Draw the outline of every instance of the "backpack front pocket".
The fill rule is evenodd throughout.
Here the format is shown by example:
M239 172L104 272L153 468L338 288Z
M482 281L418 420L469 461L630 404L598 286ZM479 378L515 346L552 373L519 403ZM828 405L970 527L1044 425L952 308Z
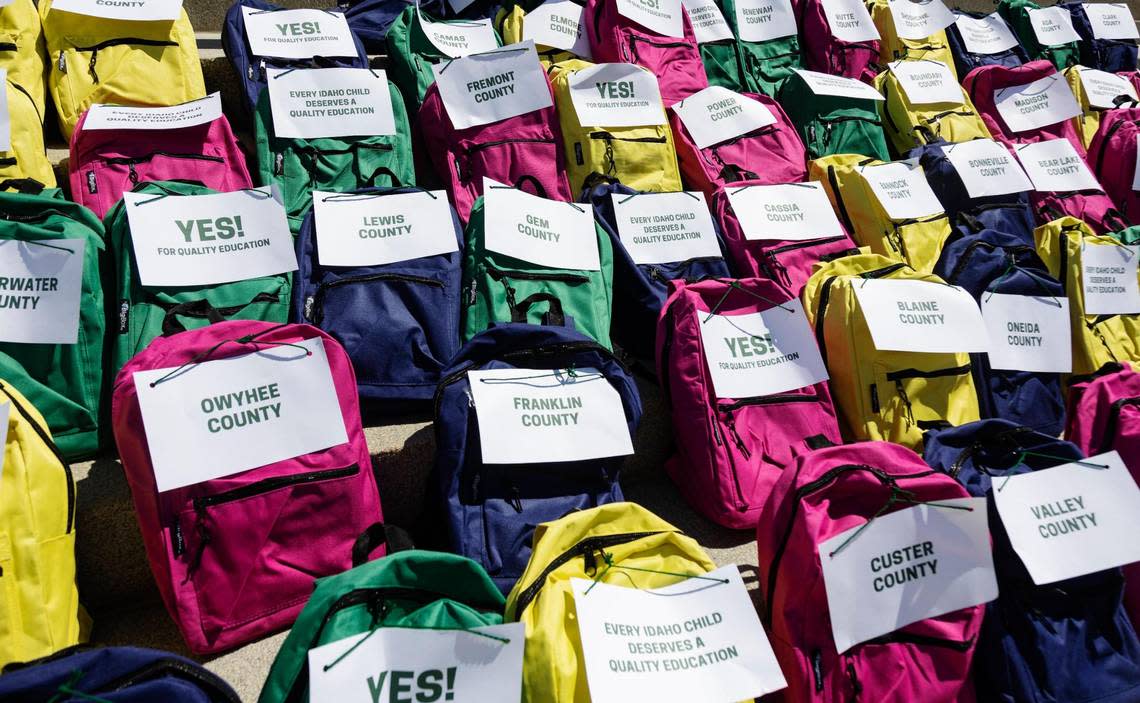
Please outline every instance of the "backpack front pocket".
M863 114L837 114L819 117L817 121L809 124L805 142L810 160L830 155L848 153L861 154L886 161L889 157L884 149L876 148L881 145L885 146L882 125L878 118Z
M636 190L647 191L672 191L679 188L680 181L675 162L676 158L662 127L621 129L618 133L602 130L589 132L586 147L591 155L586 163L600 166L604 175L611 177ZM575 158L579 167L584 165L575 148Z
M90 195L106 194L107 209L121 198L122 194L142 182L170 180L186 180L197 181L208 187L224 191L230 184L230 168L223 157L206 154L163 152L152 152L144 155L129 157L108 157L93 163L82 179L85 191Z
M76 119L93 103L132 104L151 104L155 102L148 87L155 86L165 95L184 95L186 91L181 60L164 61L167 51L173 48L175 55L179 53L179 44L172 40L134 37L120 37L93 43L73 39L70 47L60 51L56 58L54 70L60 75L70 94L71 104L60 107L66 118Z
M924 431L945 422L955 425L978 419L976 411L971 414L958 399L962 395L956 392L971 379L972 366L968 363L961 366L931 369L907 368L889 371L881 365L876 365L875 381L869 388L869 407L876 415L885 439L912 447L919 442Z
M488 264L483 267L486 276L484 285L488 288L490 300L503 299L506 307L505 311L492 303L489 322L500 322L513 321L543 324L545 317L547 322L558 323L548 318L562 316L583 317L579 322L587 323L598 316L598 306L592 295L589 276L583 273L553 270L524 271L503 269Z
M633 63L649 70L658 77L663 102L668 106L688 95L698 92L705 87L706 75L695 45L682 39L650 36L624 26L620 30L621 54L626 62Z
M453 163L455 179L469 195L471 203L460 203L458 192L456 206L461 213L469 212L477 193L481 190L484 176L512 187L525 187L524 182L533 179L539 183L542 191L536 194L550 199L561 200L565 191L564 177L558 168L561 164L558 152L561 147L550 133L535 136L486 141L466 141L459 144Z

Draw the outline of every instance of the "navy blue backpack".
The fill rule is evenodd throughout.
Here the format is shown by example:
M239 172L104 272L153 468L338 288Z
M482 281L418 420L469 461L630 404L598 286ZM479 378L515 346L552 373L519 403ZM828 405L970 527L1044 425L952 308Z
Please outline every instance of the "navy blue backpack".
M624 350L638 358L652 360L655 352L654 343L658 318L668 294L668 281L680 279L695 281L712 277L730 277L729 269L723 254L724 246L714 219L718 240L721 244L722 256L693 258L685 261L662 264L636 264L622 244L616 225L611 195L628 196L639 193L625 185L615 184L596 184L584 194L584 199L592 204L595 219L609 236L613 244L614 264L612 335L616 343Z
M1036 586L1010 543L993 501L987 505L1000 598L989 603L974 658L977 701L1009 703L1133 703L1140 700L1140 642L1121 604L1124 580L1120 569L1107 570L1047 585ZM961 427L927 431L924 441L924 460L933 468L957 479L973 497L990 497L995 482L1000 488L1003 477L1044 469L1084 458L1078 446L1003 420L977 420Z
M479 562L505 594L524 571L531 553L531 537L536 526L575 511L624 500L617 478L625 457L537 464L485 464L482 459L479 431L467 375L468 370L513 368L522 370L520 376L533 376L533 371L560 368L596 368L620 395L631 436L635 435L643 411L635 381L626 367L607 349L569 326L541 326L518 323L497 324L475 335L463 346L445 373L436 393L434 422L436 455L428 512L440 512L451 550Z
M964 287L977 301L990 293L1018 295L1052 296L1062 300L1065 296L1062 284L1051 276L1034 249L1015 236L991 230L983 230L975 234L954 234L944 247L934 272L949 284ZM987 353L972 354L972 369L982 417L1002 418L1057 437L1064 427L1064 402L1062 398L1060 374L991 369Z
M360 40L368 54L385 54L388 50L386 38L389 27L408 5L415 4L414 0L342 0L337 4L345 13L349 26ZM497 4L491 4L483 0L474 0L462 13L455 14L446 0L422 0L419 4L422 11L437 19L450 19L458 17L469 19L479 19L492 15Z
M954 59L957 75L963 79L971 70L982 66L997 65L1013 68L1021 65L1029 61L1028 55L1019 42L1010 48L996 54L982 54L969 51L961 36L961 32L957 24L951 24L945 29L949 46ZM963 15L977 19L985 17L988 13L976 12L957 11L956 14Z
M1132 71L1137 69L1138 53L1137 41L1133 39L1095 39L1083 2L1072 1L1060 3L1060 6L1068 10L1071 14L1073 26L1081 39L1079 43L1080 61L1083 66L1110 72Z
M36 661L6 666L0 679L0 700L15 703L89 703L93 701L104 701L108 703L240 703L239 697L226 682L194 662L168 652L130 647L91 648L80 645Z

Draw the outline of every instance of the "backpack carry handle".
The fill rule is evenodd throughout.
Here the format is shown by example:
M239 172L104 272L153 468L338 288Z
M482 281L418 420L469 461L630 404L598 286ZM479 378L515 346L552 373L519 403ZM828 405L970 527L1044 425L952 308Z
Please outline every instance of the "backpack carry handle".
M206 298L192 301L180 303L166 310L162 323L161 332L164 337L186 331L185 326L177 319L177 315L184 315L207 318L211 324L224 321L224 316Z
M394 172L385 166L380 166L365 180L366 184L370 186L377 187L375 182L378 176L387 176L392 183L392 187L401 188L406 186Z
M369 555L379 547L388 546L387 554L414 549L414 545L409 534L401 528L379 522L371 525L357 537L352 548L352 563L353 569L369 561Z
M527 313L534 304L546 301L550 307L542 319L542 324L548 326L565 326L565 317L561 301L551 293L534 293L511 307L511 322L516 323L527 323Z
M14 190L22 194L38 195L45 189L45 185L34 179L28 178L20 179L6 179L0 182L0 191Z
M513 188L521 190L524 183L530 183L533 187L537 196L544 198L548 197L545 188L537 178L531 175L522 175L513 184Z

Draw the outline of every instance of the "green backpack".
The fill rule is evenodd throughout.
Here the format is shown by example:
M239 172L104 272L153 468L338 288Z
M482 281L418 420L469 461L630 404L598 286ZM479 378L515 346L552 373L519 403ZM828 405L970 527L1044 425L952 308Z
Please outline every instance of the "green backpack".
M709 85L723 87L738 92L745 92L747 84L744 77L736 40L731 38L705 42L698 41L698 47ZM713 4L724 18L725 8L722 0L713 0ZM696 32L696 20L692 11L687 9ZM725 19L727 25L733 30L733 24Z
M112 301L111 324L118 330L110 349L109 370L112 377L135 355L157 337L200 327L225 319L253 320L284 323L288 315L291 293L292 273L286 273L234 282L203 286L158 288L142 286L135 265L131 234L124 201L120 200L109 212L104 220L114 271L113 285L108 288L118 294ZM153 194L157 197L175 197L210 194L218 191L182 181L142 182L131 192Z
M0 342L0 377L11 383L48 421L50 432L67 460L78 460L92 456L100 446L100 421L106 317L102 284L102 275L106 262L102 223L90 210L66 199L59 189L45 189L33 181L0 181L0 241L40 242L44 247L53 247L50 240L79 239L85 242L77 344L32 344Z
M592 271L549 268L485 249L484 197L475 200L465 234L466 243L463 261L463 278L464 292L462 338L465 343L476 334L499 322L528 322L534 324L571 325L609 349L613 287L613 254L611 240L595 222L599 252L600 270Z
M785 80L793 75L794 69L803 68L801 59L802 49L798 36L794 35L758 42L740 40L736 12L736 0L722 0L722 6L725 19L736 37L735 48L738 55L738 63L743 80L743 87L734 89L743 92L761 93L774 98Z
M1058 71L1080 64L1079 42L1071 42L1054 46L1043 45L1038 40L1028 14L1028 9L1039 9L1041 6L1031 0L1001 0L997 7L998 13L1010 26L1031 60L1045 59L1051 61Z
M503 624L504 597L480 565L468 558L444 553L412 550L394 553L337 575L318 579L313 593L277 654L260 695L259 703L304 703L309 701L308 651L312 648L382 627L448 630L460 630Z
M281 188L292 233L296 235L311 204L312 190L344 192L370 186L399 187L415 185L410 129L406 111L395 86L388 82L397 134L393 135L308 139L275 137L268 89L261 92L255 115L255 129L260 181L263 185L275 184Z
M782 85L778 100L799 133L805 145L809 161L834 154L857 154L885 161L890 160L885 133L875 100L815 94L800 75L793 73Z

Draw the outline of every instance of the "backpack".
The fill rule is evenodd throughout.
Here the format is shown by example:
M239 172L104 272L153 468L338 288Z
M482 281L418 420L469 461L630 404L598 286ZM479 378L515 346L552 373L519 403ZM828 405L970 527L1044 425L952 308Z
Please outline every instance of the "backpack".
M982 66L974 70L963 79L963 84L975 108L980 115L993 138L1011 147L1016 144L1028 144L1058 138L1064 138L1072 142L1078 154L1085 156L1085 148L1071 120L1062 120L1050 125L1019 132L1010 129L998 110L995 98L999 91L1011 87L1025 85L1052 75L1057 75L1057 70L1049 62L1036 60L1013 68L997 65Z
M863 168L883 164L875 159L849 154L840 154L815 160L810 163L809 178L822 182L844 226L858 245L870 247L871 252L903 262L920 272L932 271L944 244L952 231L948 215L943 211L916 218L896 219L890 216L862 172Z
M39 115L46 116L45 74L46 69L44 56L46 52L43 34L43 29L35 0L15 0L0 9L0 68L6 69L9 80L25 89L35 104Z
M680 191L682 187L673 135L663 109L661 124L617 127L581 124L572 100L570 82L573 75L595 65L581 60L571 59L551 66L549 75L559 119L571 193L581 193L601 174L636 190L665 192Z
M226 321L155 340L118 372L113 390L112 415L116 442L131 492L150 566L167 609L191 651L197 654L217 653L249 642L290 626L312 592L315 578L340 573L365 559L378 539L375 525L383 520L372 462L361 425L355 379L349 357L335 340L312 326L249 321ZM162 492L158 490L133 374L171 367L193 368L195 364L235 357L308 339L321 339L347 434L347 443L237 473ZM169 379L171 383L194 383L183 375ZM239 539L242 533L255 535L256 539Z
M800 74L796 74L785 80L777 100L800 134L809 160L835 154L860 154L882 160L889 160L886 138L875 101L829 95L816 95Z
M437 524L445 526L450 550L479 562L504 593L510 590L527 566L536 525L572 513L623 499L617 478L625 457L533 464L484 464L467 372L471 370L515 368L522 370L545 370L559 368L596 368L620 396L629 432L635 435L643 409L633 376L614 354L593 340L567 327L508 323L495 326L475 336L460 349L443 376L435 397L434 423L436 452L429 509L443 513Z
M628 587L627 573L615 568L603 573L598 567L606 554L616 563L650 571L636 571L636 585L641 588L658 588L679 581L678 576L666 576L659 572L697 575L715 570L716 565L695 540L641 506L623 502L583 510L537 526L533 540L534 550L521 578L507 597L505 620L525 623L528 643L523 662L523 703L558 702L588 703L590 699L571 586L571 578L591 579Z
M981 304L982 298L991 293L1059 298L1066 297L1061 283L1050 275L1032 246L1016 236L990 230L983 230L977 233L953 238L945 247L934 272L949 284L963 287ZM988 353L974 353L971 359L975 387L978 391L981 415L986 418L1001 418L1054 437L1061 433L1064 423L1064 403L1062 399L1060 374L1011 370L991 369Z
M1083 2L1070 0L1059 5L1070 12L1074 28L1082 40L1078 44L1081 65L1110 72L1133 70L1137 68L1138 52L1137 39L1106 39L1096 38Z
M880 44L879 63L884 65L897 60L934 60L946 65L958 81L958 77L954 70L954 61L945 29L939 30L922 39L908 39L899 35L889 0L867 0L868 9L881 37ZM915 5L926 5L929 0L904 0Z
M0 405L8 403L7 424L0 431L6 438L0 458L4 470L0 478L0 591L4 596L0 601L0 666L48 655L86 638L81 629L78 596L75 579L75 484L71 468L54 442L44 418L8 380L0 380ZM4 688L7 676L0 679L0 693Z
M1078 65L1064 69L1063 74L1073 94L1081 108L1081 113L1073 118L1073 124L1084 146L1088 149L1098 130L1102 117L1115 113L1116 109L1108 109L1092 105L1081 75L1083 71L1090 70L1083 66ZM1125 93L1116 96L1116 108L1136 107L1130 96ZM1093 154L1089 153L1090 162Z
M988 130L964 90L960 90L961 102L957 104L948 102L918 103L912 102L894 71L892 63L875 78L875 86L883 95L885 99L879 106L885 133L895 154L904 157L912 148L937 141L955 143L990 137Z
M480 565L466 558L446 553L413 550L394 553L384 558L359 565L349 571L319 579L312 594L274 659L258 703L281 703L310 700L308 650L381 627L463 630L501 624L504 598Z
M1133 701L1140 692L1140 644L1120 602L1124 583L1120 569L1110 569L1046 585L1035 585L1010 542L992 497L994 486L1002 486L1006 477L1028 473L1085 458L1075 445L1004 419L990 419L960 427L928 432L924 459L931 467L958 480L972 496L988 498L989 523L994 545L994 563L1001 597L985 605L986 616L978 637L975 676L980 701Z
M1119 210L1123 221L1140 221L1140 193L1132 187L1136 179L1137 153L1140 136L1140 106L1127 109L1110 110L1102 113L1101 123L1090 144L1089 153L1090 165L1105 191ZM1120 228L1109 226L1113 230Z
M734 280L674 281L660 318L657 335L657 373L672 418L677 450L664 466L688 503L700 514L730 529L754 529L762 506L782 472L789 466L797 449L811 444L810 438L820 435L832 442L841 442L836 414L826 380L782 393L740 398L720 397L712 384L701 327L714 314L727 316L750 315L771 309L794 298L775 283L759 279Z
M322 265L318 259L318 241L314 212L308 211L296 240L298 268L293 287L291 320L317 326L343 345L353 364L361 398L367 401L383 401L386 408L406 410L409 402L430 402L441 372L459 348L459 315L461 292L460 251L377 265L343 266ZM416 192L431 194L416 188L356 190L344 195L356 198L374 198ZM462 237L456 222L454 235L457 241Z
M109 344L109 372L114 374L156 338L199 327L225 319L262 320L272 322L285 322L288 315L292 273L284 273L245 280L205 286L161 288L142 286L136 267L130 227L124 202L120 200L104 220L113 276L107 286L108 306L112 311L110 321L117 327ZM142 183L130 192L176 197L211 194L215 191L199 186L170 181L157 183Z
M200 665L186 658L162 651L131 647L74 647L54 655L16 667L8 666L0 680L0 696L25 703L79 703L95 697L109 703L138 703L144 701L178 701L182 703L240 703L240 698L226 682Z
M1065 217L1072 217L1082 220L1098 233L1108 233L1128 228L1129 222L1116 207L1114 201L1105 191L1104 187L1097 183L1097 187L1066 191L1050 191L1034 190L1029 193L1030 203L1038 222L1045 223ZM1114 180L1119 179L1119 173L1115 174L1109 173L1110 178ZM1123 148L1135 149L1134 145L1122 144ZM1115 156L1106 159L1113 162ZM1131 168L1122 164L1121 164L1121 168Z
M961 28L957 22L945 28L947 40L953 56L957 74L963 77L976 68L989 65L998 65L1012 68L1030 61L1023 47L1018 43L1007 49L993 53L977 53L969 50L963 37ZM961 18L977 20L988 19L1006 24L998 13L970 12L957 9L956 14Z
M1079 63L1079 50L1077 42L1070 42L1054 45L1048 45L1041 43L1030 20L1028 10L1042 7L1032 0L1000 0L997 4L997 11L1013 30L1031 61L1045 60L1051 62L1056 69L1060 70Z
M1133 70L1117 72L1117 75L1124 77L1134 86L1139 93L1140 91L1140 70Z
M184 9L177 21L128 21L93 17L64 11L52 12L51 0L40 0L39 7L49 62L48 84L58 116L60 129L65 139L70 140L75 126L82 114L93 104L142 105L162 106L182 104L206 96L196 36Z
M757 536L761 615L789 686L783 696L790 703L850 700L955 703L975 700L970 672L975 652L975 641L982 626L984 605L978 605L914 623L837 654L829 620L829 609L822 577L820 545L835 536L879 516L923 502L967 497L966 491L949 477L933 473L912 450L886 442L864 442L843 446L828 446L801 455L780 475L759 517Z
M622 242L615 219L613 199L636 196L639 192L620 184L597 184L587 193L588 200L592 205L595 221L609 237L613 251L614 270L613 291L612 333L621 350L641 359L651 359L654 354L654 340L659 317L669 292L670 282L677 280L696 281L711 278L728 278L731 274L723 256L697 257L678 262L645 264L637 264ZM722 252L724 245L714 219L714 224Z
M71 193L75 201L86 206L103 218L122 197L122 193L145 181L188 180L221 192L226 192L253 187L244 156L226 117L222 115L208 123L175 129L147 130L119 129L86 130L87 113L83 114L73 131L68 164Z
M744 91L747 79L744 75L741 53L731 25L725 13L725 3L721 0L709 0L708 4L698 7L707 12L707 8L715 9L717 16L707 14L693 17L698 8L685 8L693 24L694 34L709 85L722 87L736 91ZM703 40L702 32L697 30L703 23L727 28L728 37Z
M54 189L39 191L32 189L26 192L0 193L0 241L19 241L51 247L56 240L79 239L84 242L84 256L80 298L77 340L75 344L54 344L0 343L0 376L30 400L49 420L48 426L63 455L72 461L93 456L101 444L103 367L106 318L102 278L107 265L102 223L87 209L65 199L61 191Z
M495 16L494 27L502 39L504 45L518 44L525 41L524 30L527 15L544 4L543 0L506 0ZM580 60L588 64L590 56L578 56L571 51L543 44L536 44L536 49L541 63L546 70L560 63ZM579 1L574 3L579 6L584 7Z
M15 76L9 74L5 86L9 126L9 150L0 150L0 181L11 179L34 179L45 186L55 188L56 178L52 164L47 155L44 136L44 118L29 90L14 81Z
M825 11L823 0L796 0L797 22L803 42L803 59L805 68L830 75L842 76L870 83L879 69L880 40L850 42L840 39L834 34ZM783 105L790 107L784 100L782 92L778 97Z
M944 283L937 275L917 271L909 266L875 254L865 254L845 257L821 264L806 284L802 296L807 314L814 327L820 350L830 372L830 386L848 437L858 440L885 440L913 448L921 446L923 430L946 423L956 426L979 419L979 408L969 355L965 353L924 353L879 351L875 347L854 290L861 279L917 280Z
M741 92L752 93L760 93L770 97L775 97L784 81L791 76L794 70L802 67L801 44L797 34L760 41L749 41L741 39L739 18L737 11L736 0L722 0L724 17L736 38L735 49L739 57L740 74L743 84L738 88Z

